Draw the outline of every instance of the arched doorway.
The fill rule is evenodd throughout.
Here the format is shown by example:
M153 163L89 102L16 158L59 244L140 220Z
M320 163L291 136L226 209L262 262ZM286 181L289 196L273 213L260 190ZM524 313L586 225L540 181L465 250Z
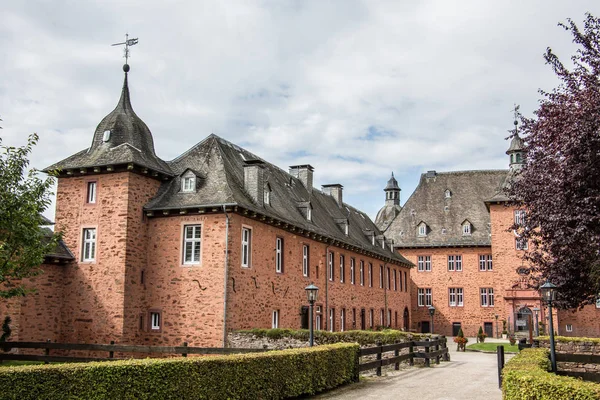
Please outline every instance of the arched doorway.
M403 315L403 329L406 331L410 330L409 329L409 311L407 307L405 307Z
M527 307L521 307L515 315L515 332L529 331L532 318L532 310Z

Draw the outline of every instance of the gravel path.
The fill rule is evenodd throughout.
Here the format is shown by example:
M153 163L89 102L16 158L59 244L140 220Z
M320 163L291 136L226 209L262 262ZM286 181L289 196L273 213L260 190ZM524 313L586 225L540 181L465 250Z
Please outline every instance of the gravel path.
M455 345L449 345L451 362L443 362L430 368L418 367L409 367L403 370L390 372L387 376L362 378L360 383L354 384L313 397L317 399L346 399L350 400L379 399L419 399L454 400L475 399L498 400L502 398L501 391L498 387L497 368L497 358L496 354L472 352L455 352ZM506 361L512 356L507 353Z

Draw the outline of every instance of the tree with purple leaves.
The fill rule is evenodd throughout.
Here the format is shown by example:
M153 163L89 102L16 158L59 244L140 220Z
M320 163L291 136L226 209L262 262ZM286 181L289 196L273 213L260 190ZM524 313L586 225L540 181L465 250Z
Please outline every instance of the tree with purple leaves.
M530 241L525 257L540 278L539 283L549 280L559 287L557 306L565 308L573 308L595 302L600 292L600 19L587 13L582 31L571 19L558 25L572 34L574 43L578 45L577 51L571 58L571 65L567 67L549 47L543 57L553 69L560 81L559 86L550 92L540 91L543 97L533 118L520 117L522 125L519 133L523 135L526 155L526 161L521 169L516 171L507 194L520 207L526 210L527 218L511 228L524 240Z

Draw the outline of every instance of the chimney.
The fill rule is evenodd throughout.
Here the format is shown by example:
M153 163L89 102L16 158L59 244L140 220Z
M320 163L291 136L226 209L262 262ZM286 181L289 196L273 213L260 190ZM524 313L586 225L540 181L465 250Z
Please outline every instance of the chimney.
M264 205L264 173L263 168L264 162L260 160L246 160L244 167L244 188L252 198L257 205L262 206Z
M312 190L313 184L313 174L314 168L308 164L303 165L289 166L289 173L293 176L299 179L303 184L309 193L309 195Z
M330 184L326 185L322 185L322 189L324 193L332 196L336 201L338 205L338 206L342 207L343 205L343 199L342 195L343 187L341 184Z

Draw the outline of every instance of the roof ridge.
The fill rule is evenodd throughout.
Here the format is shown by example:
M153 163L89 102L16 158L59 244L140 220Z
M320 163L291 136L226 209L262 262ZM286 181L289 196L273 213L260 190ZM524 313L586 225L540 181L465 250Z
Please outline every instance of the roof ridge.
M436 171L436 175L441 175L460 174L478 172L484 173L497 172L507 172L509 171L508 167L507 169L491 169L473 170L451 171L440 172ZM420 174L423 175L427 175L427 171Z

